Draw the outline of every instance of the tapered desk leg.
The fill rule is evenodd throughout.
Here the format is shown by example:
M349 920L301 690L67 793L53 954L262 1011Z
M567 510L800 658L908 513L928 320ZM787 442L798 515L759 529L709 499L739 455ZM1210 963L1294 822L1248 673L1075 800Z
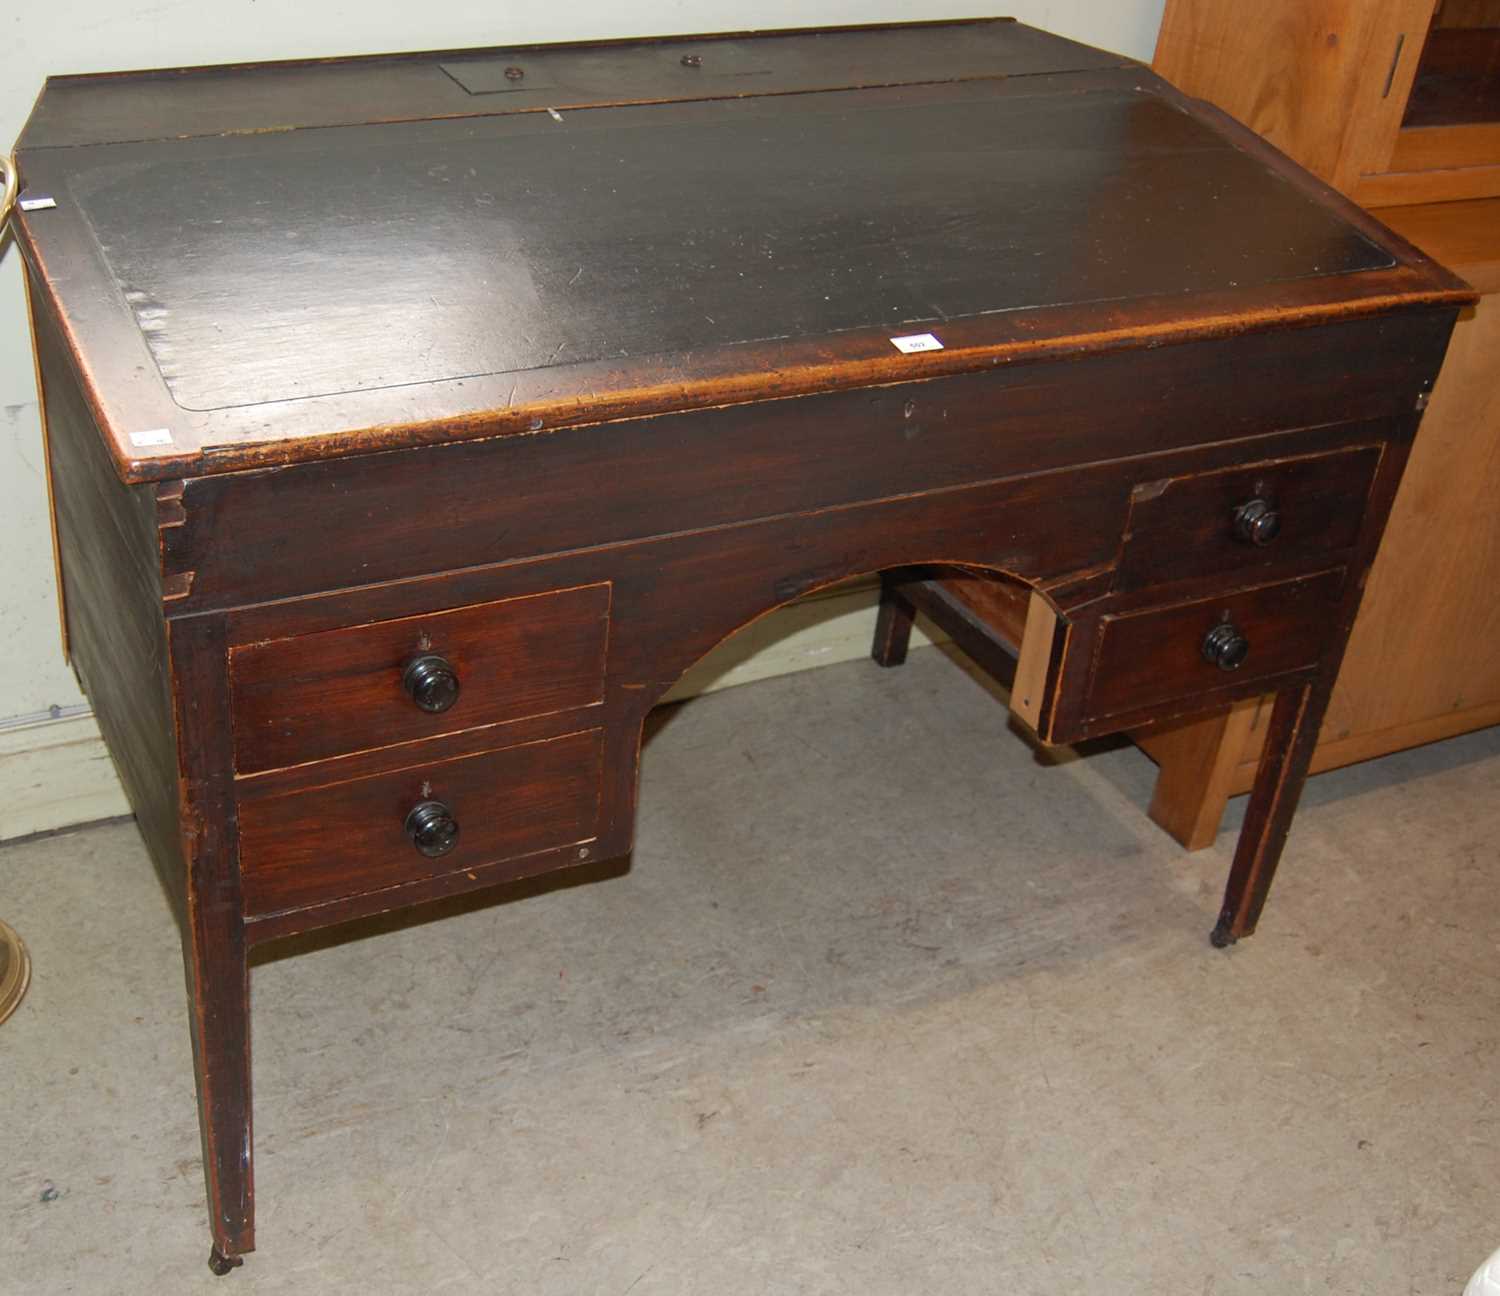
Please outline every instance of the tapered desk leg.
M914 607L900 592L890 573L881 576L881 593L872 653L873 659L882 666L892 667L902 664L906 659L915 613Z
M1275 699L1265 742L1231 870L1221 913L1210 938L1221 949L1254 932L1263 908L1308 771L1332 687L1319 682L1280 692Z
M227 654L223 623L219 618L191 618L168 624L179 754L183 851L187 870L183 941L205 1175L213 1243L208 1264L217 1275L228 1273L254 1245L249 995L249 979L232 785L232 724L226 675Z
M221 1275L243 1262L241 1256L254 1248L248 967L242 926L237 913L229 914L209 900L190 898L190 933L184 945L206 1185L213 1241L209 1262L212 1271Z

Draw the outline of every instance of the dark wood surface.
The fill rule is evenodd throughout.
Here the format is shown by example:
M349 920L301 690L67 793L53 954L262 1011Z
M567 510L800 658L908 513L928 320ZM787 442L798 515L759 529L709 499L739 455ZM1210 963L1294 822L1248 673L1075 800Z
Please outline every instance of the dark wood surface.
M1351 211L1311 198L1278 161L1209 126L1151 74L1006 23L849 33L861 48L849 71L814 36L785 38L821 68L838 67L845 89L608 106L562 115L484 109L506 95L464 95L471 114L435 119L457 85L429 55L432 103L420 119L285 130L310 93L258 100L213 132L175 139L208 84L272 88L282 76L323 85L356 68L221 72L62 82L47 89L18 154L27 188L59 197L58 208L18 216L19 238L81 348L101 358L87 390L126 476L143 479L548 427L963 370L1059 342L1104 349L1247 328L1270 304L1281 318L1326 319L1400 300L1458 300L1460 287L1410 250L1381 239ZM47 122L81 98L134 94L129 140L57 147ZM889 86L870 70L900 57L918 68L951 63L954 80ZM902 356L889 337L936 328L945 351ZM600 74L643 51L611 47L608 56L572 52Z
M180 919L185 911L186 887L178 804L176 732L162 608L157 487L122 485L85 402L74 364L46 300L32 300L32 323L40 393L43 402L60 585L71 662L91 703L160 880Z
M1049 742L1170 720L1270 686L1282 696L1215 938L1228 943L1254 930L1289 826L1315 732L1427 393L1466 288L1230 123L1116 59L1004 23L711 42L638 43L524 53L525 90L501 85L514 50L52 82L23 141L22 178L60 201L18 223L38 315L69 634L129 792L180 893L211 1215L221 1263L254 1245L247 949L254 943L475 888L620 858L633 843L642 726L651 707L703 653L774 607L857 574L885 574L876 659L897 663L918 604L963 625L960 642L1000 673L1019 650ZM448 654L463 683L453 711L426 716L402 690L401 670L418 649ZM1228 519L1247 490L1275 495L1284 533L1264 550L1233 540ZM405 834L408 810L441 798L461 823L452 854L424 857ZM1243 625L1252 653L1237 673L1202 660L1202 636L1227 613ZM928 330L944 349L905 356L889 337Z
M1132 65L1129 59L999 18L904 24L898 32L882 25L738 35L730 33L325 60L52 77L25 130L28 149L239 133L269 127L286 130L398 121L801 93L815 90L908 85L1066 73ZM503 74L518 65L524 76L518 81Z
M66 199L83 214L174 403L194 413L600 362L648 365L651 357L874 328L918 334L956 317L1210 290L1390 267L1394 258L1171 104L1142 92L991 97L981 85L933 103L869 93L856 105L843 95L577 115L560 125L544 115L111 146L95 161L69 149ZM1153 203L1154 194L1182 191L1191 179L1238 221L1205 221L1196 206ZM169 193L173 239L154 228ZM891 156L905 158L903 184L890 184Z
M1500 26L1478 27L1433 28L1427 35L1403 121L1403 127L1422 127L1500 121Z
M185 520L166 535L165 568L182 593L173 610L184 613L371 583L368 527L374 524L385 544L379 578L389 580L657 536L667 515L674 530L703 529L1069 467L1079 462L1101 462L1203 446L1194 468L1226 467L1306 451L1302 427L1392 417L1418 390L1447 340L1447 316L1421 313L1399 332L1377 319L1299 330L1294 344L1275 332L1099 357L1086 384L1078 382L1076 362L1057 360L896 387L883 387L365 457L356 476L340 461L308 465L296 474L268 471L190 479L184 493ZM1086 526L1107 532L1106 558L1129 506L1128 495L1108 504L1119 517L1089 517ZM333 502L362 523L341 529L323 526ZM1161 459L1136 469L1149 482L1169 472ZM1240 379L1227 399L1221 374L1228 365Z
M186 911L181 931L199 1109L204 1171L214 1246L222 1257L236 1257L254 1248L253 1112L251 1066L250 978L238 842L238 817L232 778L232 725L225 662L227 647L223 619L195 618L168 623L168 647L177 741L176 783L182 821L181 843L186 866Z

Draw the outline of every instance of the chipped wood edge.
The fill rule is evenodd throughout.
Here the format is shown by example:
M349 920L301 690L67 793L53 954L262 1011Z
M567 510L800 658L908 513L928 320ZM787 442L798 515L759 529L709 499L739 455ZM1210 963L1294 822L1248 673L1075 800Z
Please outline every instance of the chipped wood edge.
M1052 658L1053 645L1059 628L1060 618L1045 598L1034 590L1030 597L1010 703L1012 711L1034 731L1041 732L1048 671Z
M36 344L36 308L31 276L23 262L22 273L28 328L32 341L32 354L42 442L44 472L53 560L61 646L64 663L71 664L71 654L66 611L66 599L59 540L46 402L39 350Z

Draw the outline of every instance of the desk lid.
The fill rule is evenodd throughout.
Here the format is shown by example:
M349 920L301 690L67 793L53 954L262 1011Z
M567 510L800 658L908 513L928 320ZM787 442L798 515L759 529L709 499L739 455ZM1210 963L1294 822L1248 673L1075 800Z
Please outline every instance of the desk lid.
M25 188L58 204L21 217L21 237L47 305L59 315L123 474L136 481L447 439L503 434L836 387L928 377L1044 352L1090 350L1467 296L1459 283L1263 148L1188 105L1135 64L1004 21L746 37L500 51L50 80L21 142Z

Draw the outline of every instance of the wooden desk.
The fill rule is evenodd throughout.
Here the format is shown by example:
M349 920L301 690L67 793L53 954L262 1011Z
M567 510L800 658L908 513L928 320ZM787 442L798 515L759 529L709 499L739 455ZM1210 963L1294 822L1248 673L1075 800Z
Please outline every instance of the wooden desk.
M1368 566L1466 287L1213 111L1188 103L1138 65L1003 21L51 80L18 154L27 193L57 200L16 218L31 290L69 646L182 922L217 1271L253 1247L247 950L258 941L630 851L642 719L687 665L758 615L854 573L889 573L877 657L896 662L912 599L989 611L974 651L993 657L1008 630L1018 665L1013 707L1046 741L1067 742L1278 692L1275 717L1214 941L1223 945L1255 929Z

